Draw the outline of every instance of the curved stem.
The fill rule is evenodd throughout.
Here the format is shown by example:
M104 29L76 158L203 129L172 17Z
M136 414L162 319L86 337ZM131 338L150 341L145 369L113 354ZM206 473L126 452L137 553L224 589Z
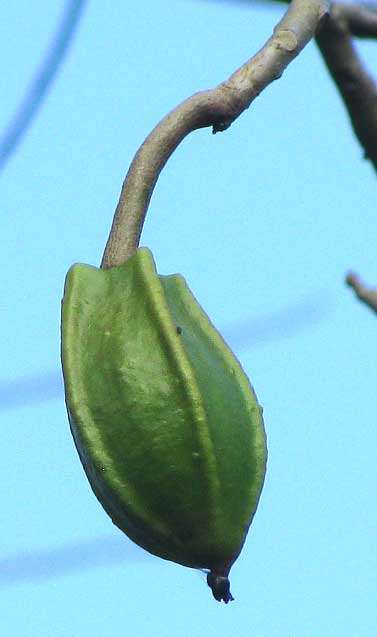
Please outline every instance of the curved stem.
M319 21L329 11L331 0L293 0L283 18L275 28L273 34L259 52L249 60L228 79L214 89L196 93L177 107L162 120L149 135L136 154L132 162L124 183L101 265L102 268L110 268L121 264L137 249L146 213L153 190L162 168L181 141L192 131L203 127L212 126L214 133L225 130L251 103L267 85L280 77L287 66L300 52L314 35Z

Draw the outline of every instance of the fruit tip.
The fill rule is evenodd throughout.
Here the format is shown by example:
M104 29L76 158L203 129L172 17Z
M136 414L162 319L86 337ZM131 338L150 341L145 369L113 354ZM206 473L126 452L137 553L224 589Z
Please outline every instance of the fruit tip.
M223 601L227 604L229 601L233 601L234 599L230 591L230 582L227 576L215 575L211 570L207 575L207 585L211 588L213 596L219 602Z

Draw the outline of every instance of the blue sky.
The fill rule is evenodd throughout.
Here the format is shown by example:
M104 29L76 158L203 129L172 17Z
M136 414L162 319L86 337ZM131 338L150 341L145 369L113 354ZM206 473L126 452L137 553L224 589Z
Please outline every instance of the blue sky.
M269 451L268 473L260 505L243 551L232 572L232 591L237 601L227 606L215 602L200 573L157 559L137 548L115 528L91 493L71 440L59 378L60 304L65 274L73 262L99 264L124 176L136 150L158 120L190 93L217 85L257 50L269 35L285 7L190 0L158 0L146 3L87 3L71 49L36 120L0 176L2 255L0 369L0 412L2 439L0 602L2 632L13 637L84 637L88 635L212 636L238 633L238 637L371 637L376 631L376 414L375 317L357 302L342 281L348 268L356 269L373 283L377 281L375 197L377 180L352 134L346 114L314 45L309 45L278 82L269 87L228 131L213 136L209 129L196 132L181 145L164 170L153 196L141 242L152 250L160 273L181 272L206 311L233 347L263 404ZM1 93L0 124L4 129L44 55L63 10L63 2L21 2L4 4L0 26ZM377 48L365 42L360 49L372 69L377 64Z

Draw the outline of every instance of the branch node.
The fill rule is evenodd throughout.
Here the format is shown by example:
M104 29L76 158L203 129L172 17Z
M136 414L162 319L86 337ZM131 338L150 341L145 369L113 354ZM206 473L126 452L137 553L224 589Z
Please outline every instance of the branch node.
M288 29L283 29L279 28L281 29L274 30L275 42L277 48L289 52L295 51L298 47L298 40L296 34L292 30Z
M226 121L218 122L212 126L212 134L217 134L218 132L222 132L228 129L231 125L233 120L230 120Z

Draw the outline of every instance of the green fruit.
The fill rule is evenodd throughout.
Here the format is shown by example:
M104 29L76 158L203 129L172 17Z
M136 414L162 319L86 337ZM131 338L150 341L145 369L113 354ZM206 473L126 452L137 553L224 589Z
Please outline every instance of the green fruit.
M150 250L141 248L121 266L103 270L84 265L74 265L67 274L62 311L62 355L66 400L71 429L80 458L94 493L115 524L139 545L155 555L187 566L209 570L207 580L217 600L231 601L228 577L230 568L240 552L257 506L265 475L266 445L261 410L251 386L241 367L191 293L181 275L158 276Z

